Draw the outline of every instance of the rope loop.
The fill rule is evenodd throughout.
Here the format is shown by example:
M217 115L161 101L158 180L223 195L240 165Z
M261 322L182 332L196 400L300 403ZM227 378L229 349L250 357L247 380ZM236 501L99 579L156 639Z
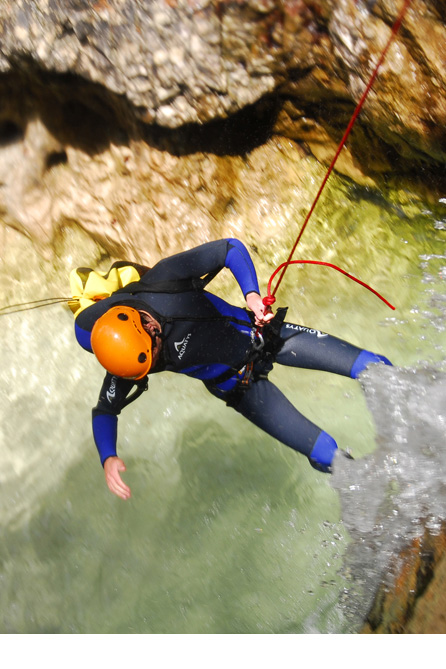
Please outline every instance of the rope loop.
M313 260L292 260L282 264L274 271L269 280L267 288L267 296L263 300L264 306L269 306L275 302L275 298L271 291L271 285L274 278L282 269L291 264L307 264L325 266L336 270L348 278L367 289L375 295L389 307L395 311L395 307L383 297L383 296L370 286L364 282L350 274L341 268L331 263Z

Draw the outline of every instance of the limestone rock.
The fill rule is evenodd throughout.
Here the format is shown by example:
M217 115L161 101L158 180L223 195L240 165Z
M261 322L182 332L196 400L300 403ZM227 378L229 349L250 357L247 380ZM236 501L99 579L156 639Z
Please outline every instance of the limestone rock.
M274 61L269 52L269 46L260 38L272 13L277 10L275 1L261 2L254 0L236 4L206 0L147 0L136 3L131 0L47 0L38 3L28 0L0 3L1 44L0 71L7 72L14 66L24 67L30 60L37 69L61 74L68 73L102 85L117 95L125 95L144 120L173 128L188 122L201 122L231 113L256 100L274 89Z
M128 101L127 123L133 115L146 123L171 128L228 117L270 95L278 101L279 118L275 131L303 142L321 158L322 148L336 145L389 36L402 3L391 0L241 0L237 3L206 0L147 0L136 3L129 0L47 0L37 3L32 0L0 0L0 72L17 76L26 72L35 83L39 79L44 94L65 76L102 87L84 99L88 107L102 106L98 96L119 108L123 100ZM405 160L444 164L446 154L445 135L446 107L445 42L446 34L444 6L439 0L412 0L400 31L394 41L352 139L352 163L369 173L405 169ZM375 137L388 148L377 152Z
M401 27L391 45L348 143L351 158L347 162L369 175L374 173L411 172L429 165L436 165L444 172L446 149L444 128L446 119L445 43L446 33L444 5L436 1L413 0L406 13ZM280 111L278 129L286 135L307 143L316 156L327 161L327 154L332 156L353 112L391 35L391 28L403 6L402 2L340 0L332 4L326 22L319 23L319 36L311 48L315 63L306 69L304 60L296 63L282 88L288 99ZM340 169L355 179L354 170Z
M322 163L328 164L386 40L401 3L382 0L372 3L363 1L241 0L237 3L175 0L133 3L128 0L46 0L42 2L0 0L0 211L3 222L31 238L48 257L59 231L72 224L82 227L111 255L135 254L142 245L155 257L178 248L169 230L174 229L193 244L226 231L231 212L245 211L236 226L251 226L248 210L256 209L259 199L246 202L240 175L246 173L245 156L249 156L251 181L265 185L259 200L269 202L282 190L279 172L268 165L282 164L283 156L272 136L292 139L297 163L310 151ZM372 92L335 168L361 184L376 187L378 178L423 168L426 181L442 180L445 158L445 17L443 5L436 0L413 0ZM269 163L251 159L255 151Z
M378 592L371 610L367 617L362 633L379 633L444 634L446 630L446 618L444 608L444 596L446 584L446 535L444 529L435 535L426 531L425 536L417 539L394 560L393 571L393 584L383 585Z

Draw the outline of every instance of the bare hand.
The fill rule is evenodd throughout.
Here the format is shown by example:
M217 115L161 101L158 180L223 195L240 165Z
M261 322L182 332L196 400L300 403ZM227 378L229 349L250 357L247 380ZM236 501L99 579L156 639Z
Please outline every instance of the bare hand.
M126 467L123 461L118 456L113 456L106 459L104 465L104 470L106 482L109 489L112 493L125 500L131 498L131 492L129 487L125 484L120 475L120 472L126 472Z
M249 309L254 313L255 319L255 324L260 327L264 325L274 318L274 315L270 307L264 305L262 299L258 293L252 292L246 296L246 302Z

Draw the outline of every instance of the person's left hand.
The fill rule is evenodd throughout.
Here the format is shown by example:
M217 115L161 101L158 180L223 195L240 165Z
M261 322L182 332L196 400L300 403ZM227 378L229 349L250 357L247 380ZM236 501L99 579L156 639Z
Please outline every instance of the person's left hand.
M246 302L249 309L254 313L255 319L255 324L260 327L262 327L274 318L274 315L270 307L264 305L261 297L258 293L252 292L246 296Z

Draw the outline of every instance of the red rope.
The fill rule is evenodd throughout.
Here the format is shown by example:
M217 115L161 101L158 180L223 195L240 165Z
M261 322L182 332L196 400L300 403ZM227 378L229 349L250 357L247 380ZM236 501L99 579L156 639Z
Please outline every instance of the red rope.
M346 271L335 265L330 263L320 261L308 260L289 260L285 263L282 263L272 274L268 283L267 291L268 295L262 300L267 307L275 302L275 297L271 293L271 285L272 281L276 275L285 265L294 264L313 264L325 266L335 269L357 283L366 288L374 294L393 310L396 308L391 304L381 295L375 290L367 284L348 273Z
M269 305L274 303L275 299L274 295L277 291L283 278L305 229L331 173L358 116L378 74L378 71L386 56L391 44L399 29L412 0L405 0L403 7L393 25L391 34L387 43L375 67L368 83L355 109L342 139L338 147L334 157L329 167L317 194L304 222L286 262L281 265L282 271L271 296L270 291L271 279L269 283L268 296L264 298L264 303ZM347 273L340 269L336 268L351 278ZM367 284L366 287L375 292ZM275 276L278 270L272 275ZM317 264L325 264L315 262ZM359 283L363 283L355 279Z

